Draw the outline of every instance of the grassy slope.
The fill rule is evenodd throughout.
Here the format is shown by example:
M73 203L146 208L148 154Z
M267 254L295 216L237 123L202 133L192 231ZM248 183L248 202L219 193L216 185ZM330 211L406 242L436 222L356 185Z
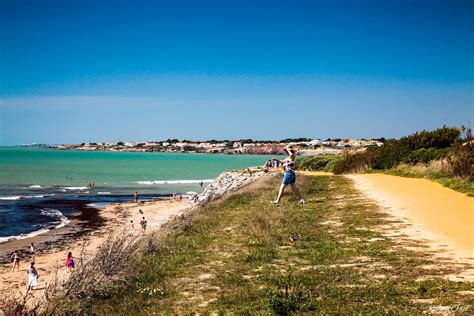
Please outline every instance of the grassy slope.
M274 196L278 184L275 179L252 192L238 193L223 201L214 203L191 215L179 224L181 228L159 238L159 249L152 255L144 257L133 269L139 274L126 286L120 286L82 303L85 309L95 313L144 314L148 313L226 311L248 314L294 311L313 311L336 314L344 313L383 312L409 313L427 311L429 304L449 304L474 305L474 299L457 292L472 289L472 284L437 280L433 275L443 272L437 269L430 270L429 280L415 281L429 273L422 266L434 263L425 250L406 250L394 239L380 235L380 225L391 224L373 204L362 198L352 187L346 178L338 176L300 177L300 185L308 203L299 206L294 199L285 196L281 206L272 206L269 202ZM292 243L289 236L293 233L301 237ZM416 247L414 242L404 242ZM168 227L179 225L177 221ZM446 266L444 272L450 272Z

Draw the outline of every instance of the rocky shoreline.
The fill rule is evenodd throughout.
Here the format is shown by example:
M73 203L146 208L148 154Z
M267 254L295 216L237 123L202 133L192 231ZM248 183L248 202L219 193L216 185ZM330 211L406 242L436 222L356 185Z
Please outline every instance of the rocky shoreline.
M202 193L198 195L198 201L201 203L207 203L215 200L227 193L235 191L264 176L267 173L259 169L249 169L245 171L233 171L225 172L218 176Z

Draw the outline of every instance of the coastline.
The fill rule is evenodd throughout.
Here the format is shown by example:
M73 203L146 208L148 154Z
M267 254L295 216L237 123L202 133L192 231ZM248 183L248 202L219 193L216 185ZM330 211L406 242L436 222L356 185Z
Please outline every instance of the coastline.
M11 272L11 264L3 261L0 265L0 296L5 297L9 295L20 295L26 293L26 275L25 270L29 265L30 257L27 253L28 247L32 241L38 249L35 261L39 276L39 287L31 293L34 298L39 299L45 287L45 283L54 277L56 270L65 272L64 262L67 252L71 251L76 258L84 246L84 255L92 255L108 235L119 233L125 229L129 220L133 220L135 224L135 233L139 234L139 222L142 215L148 220L147 233L148 234L158 229L171 218L178 215L189 208L189 204L186 200L178 201L164 199L162 200L148 201L136 203L128 203L112 204L101 210L97 210L97 214L85 221L85 218L72 220L66 227L52 230L44 234L25 239L7 242L0 245L0 253L9 255L14 249L22 249L20 267L19 271ZM143 215L139 213L139 209L143 210Z
M244 171L234 171L224 172L211 183L202 193L197 195L196 203L191 203L185 198L179 201L171 198L147 201L119 203L112 204L102 209L89 208L93 212L82 212L72 219L68 225L30 238L6 242L0 245L0 270L0 297L14 296L19 297L26 293L27 280L25 271L31 259L28 250L32 241L38 249L35 261L39 276L39 285L36 290L30 291L31 299L38 301L43 296L46 283L52 281L54 277L67 278L67 270L65 266L66 254L70 251L78 258L82 250L85 257L91 256L110 235L128 232L130 219L135 223L135 236L140 235L140 222L142 215L148 222L146 235L158 230L171 219L193 210L224 195L229 192L235 191L264 176L266 172L250 170ZM11 272L11 265L8 261L9 255L16 249L21 250L22 259L19 271ZM142 210L143 214L138 211Z

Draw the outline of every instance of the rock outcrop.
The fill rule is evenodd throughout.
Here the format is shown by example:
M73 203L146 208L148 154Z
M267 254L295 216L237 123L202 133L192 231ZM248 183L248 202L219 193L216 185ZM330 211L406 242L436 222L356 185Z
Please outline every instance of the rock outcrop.
M260 178L266 174L262 171L255 171L251 170L249 171L236 171L224 172L209 185L202 193L198 195L198 201L201 203L206 203L215 200L223 195L228 192L231 192L237 190L250 183Z

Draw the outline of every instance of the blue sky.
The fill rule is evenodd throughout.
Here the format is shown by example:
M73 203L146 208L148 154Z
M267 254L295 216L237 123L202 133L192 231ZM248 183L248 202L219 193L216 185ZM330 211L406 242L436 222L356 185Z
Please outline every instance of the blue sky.
M474 1L250 1L44 1L2 0L0 7L0 145L37 142L52 143L70 143L87 141L164 139L171 137L192 139L229 138L279 139L289 137L399 137L417 130L435 128L444 125L472 125L473 115L474 59Z

